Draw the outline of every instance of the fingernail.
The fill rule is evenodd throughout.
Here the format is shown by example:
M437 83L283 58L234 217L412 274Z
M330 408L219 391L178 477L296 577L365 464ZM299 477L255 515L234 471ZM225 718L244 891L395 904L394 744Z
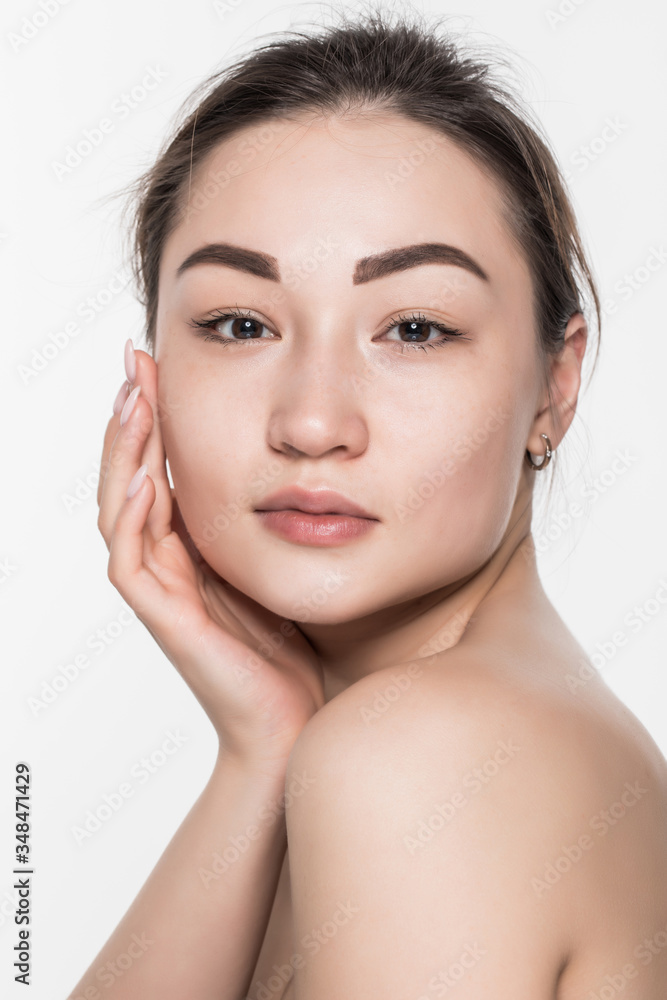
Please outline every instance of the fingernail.
M115 399L113 406L113 413L116 414L121 412L128 395L129 384L126 380L121 387Z
M124 363L128 382L133 383L136 377L136 362L134 349L132 340L131 338L126 341L124 355Z
M134 496L141 486L147 473L148 465L144 463L137 471L132 478L128 486L127 493L127 498Z
M138 384L132 391L128 397L123 407L120 418L120 425L123 426L129 418L134 408L136 400L142 387Z

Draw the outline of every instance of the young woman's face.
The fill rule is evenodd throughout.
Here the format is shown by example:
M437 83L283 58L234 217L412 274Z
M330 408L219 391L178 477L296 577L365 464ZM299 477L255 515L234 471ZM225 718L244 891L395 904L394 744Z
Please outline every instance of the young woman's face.
M349 621L447 586L475 572L494 553L530 496L524 454L536 415L543 404L529 269L511 240L496 183L451 142L427 128L392 115L354 120L281 122L245 130L216 147L196 173L179 223L166 242L161 262L155 351L164 442L178 503L189 532L208 563L236 588L285 618L330 624ZM376 520L258 513L272 494L294 486L308 492L335 490ZM420 244L440 244L440 257L405 250ZM203 328L193 325L235 310L242 315ZM191 255L212 244L228 245L195 258L178 272ZM464 333L444 335L435 324Z

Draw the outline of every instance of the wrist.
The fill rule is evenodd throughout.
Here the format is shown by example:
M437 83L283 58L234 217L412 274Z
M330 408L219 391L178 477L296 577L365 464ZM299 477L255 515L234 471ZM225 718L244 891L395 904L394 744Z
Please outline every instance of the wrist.
M215 770L221 769L234 772L246 782L256 785L257 783L283 790L286 776L288 757L264 758L254 757L249 754L244 754L232 751L220 743L215 763Z

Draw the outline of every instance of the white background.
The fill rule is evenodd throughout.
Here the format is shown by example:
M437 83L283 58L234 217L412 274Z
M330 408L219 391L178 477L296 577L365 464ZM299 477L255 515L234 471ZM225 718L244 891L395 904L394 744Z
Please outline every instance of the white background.
M129 335L142 348L142 312L128 288L114 295L91 322L81 314L88 296L98 299L122 265L118 202L102 202L151 163L180 103L201 79L270 33L327 19L327 8L313 4L273 6L261 0L164 2L70 0L26 41L12 43L41 8L36 1L4 4L1 17L3 140L0 263L3 280L3 502L0 599L9 697L2 698L2 835L0 857L0 986L4 996L26 995L13 981L12 810L14 765L22 759L32 766L33 924L33 1000L67 995L118 923L210 775L216 749L215 733L192 694L140 623L117 624L125 603L107 579L107 549L96 527L95 477L114 398L124 378L123 345ZM542 578L555 606L588 653L599 652L602 674L667 754L665 659L667 616L664 602L635 633L625 619L635 607L667 593L665 529L665 265L650 273L640 270L653 250L666 248L665 66L663 8L650 0L565 0L560 21L551 16L560 1L459 2L416 7L456 15L455 25L483 43L498 42L517 59L524 97L541 119L561 162L570 172L573 198L608 311L603 328L601 361L565 443L567 492L556 497L548 519L534 521ZM135 792L98 831L79 845L71 830L125 781ZM114 128L72 172L58 179L53 164L106 116ZM35 713L29 704L83 651L91 661L47 707ZM144 784L132 768L160 747L171 729L187 739ZM112 110L118 97L139 83L151 67L165 77L124 119ZM20 371L73 320L80 331L27 383ZM86 641L101 627L119 633L100 654ZM556 520L570 502L583 504L584 515ZM599 142L608 118L618 123L615 140ZM637 270L640 287L628 296L624 276ZM631 457L622 472L611 468L619 450ZM78 487L82 500L68 509L66 500ZM612 639L620 629L629 638L623 647Z

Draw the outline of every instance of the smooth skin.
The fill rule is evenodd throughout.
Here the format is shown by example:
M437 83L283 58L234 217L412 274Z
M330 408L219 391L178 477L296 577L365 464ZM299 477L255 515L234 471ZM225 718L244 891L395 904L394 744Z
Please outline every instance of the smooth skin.
M494 179L448 140L393 114L330 119L301 118L245 131L217 146L193 176L181 220L166 241L162 256L155 356L136 350L133 387L142 387L127 421L114 414L105 441L99 524L110 550L109 578L137 612L204 706L220 738L221 756L198 812L190 814L139 897L142 922L162 928L161 944L114 986L118 997L160 985L160 995L197 997L282 996L302 1000L437 997L454 988L460 1000L584 1000L621 974L625 1000L662 1000L667 976L667 950L658 946L667 923L667 764L648 732L598 677L571 687L585 654L547 599L538 576L530 532L533 472L523 457L543 454L543 431L557 450L575 414L587 331L582 314L570 317L561 354L549 363L554 404L550 406L537 345L529 270L511 236L501 191ZM218 909L189 887L178 866L207 840L207 823L244 813L233 775L245 775L261 796L306 782L285 808L286 852L276 824L259 839L253 862L238 865ZM368 509L379 522L362 538L329 548L291 543L269 532L253 508L281 486L336 489ZM428 263L363 283L352 283L357 260L391 248L438 241L460 248L481 266L488 282L453 264ZM212 262L176 272L196 248L217 241L261 251L276 259L283 282ZM401 346L406 327L392 316L425 314L429 342L443 339L431 321L465 332L435 350ZM220 321L207 341L192 323L233 307L254 315L253 340L241 340L242 321ZM211 932L173 968L168 957L187 921ZM230 914L244 961L236 961L210 941ZM585 837L581 857L547 883L548 866ZM396 173L421 141L432 150L412 172ZM127 486L143 462L149 471L135 496L126 500ZM450 474L430 493L422 488L449 458ZM168 930L161 915L169 898L180 900ZM281 639L280 624L298 619L300 629ZM110 954L128 917L105 947Z

